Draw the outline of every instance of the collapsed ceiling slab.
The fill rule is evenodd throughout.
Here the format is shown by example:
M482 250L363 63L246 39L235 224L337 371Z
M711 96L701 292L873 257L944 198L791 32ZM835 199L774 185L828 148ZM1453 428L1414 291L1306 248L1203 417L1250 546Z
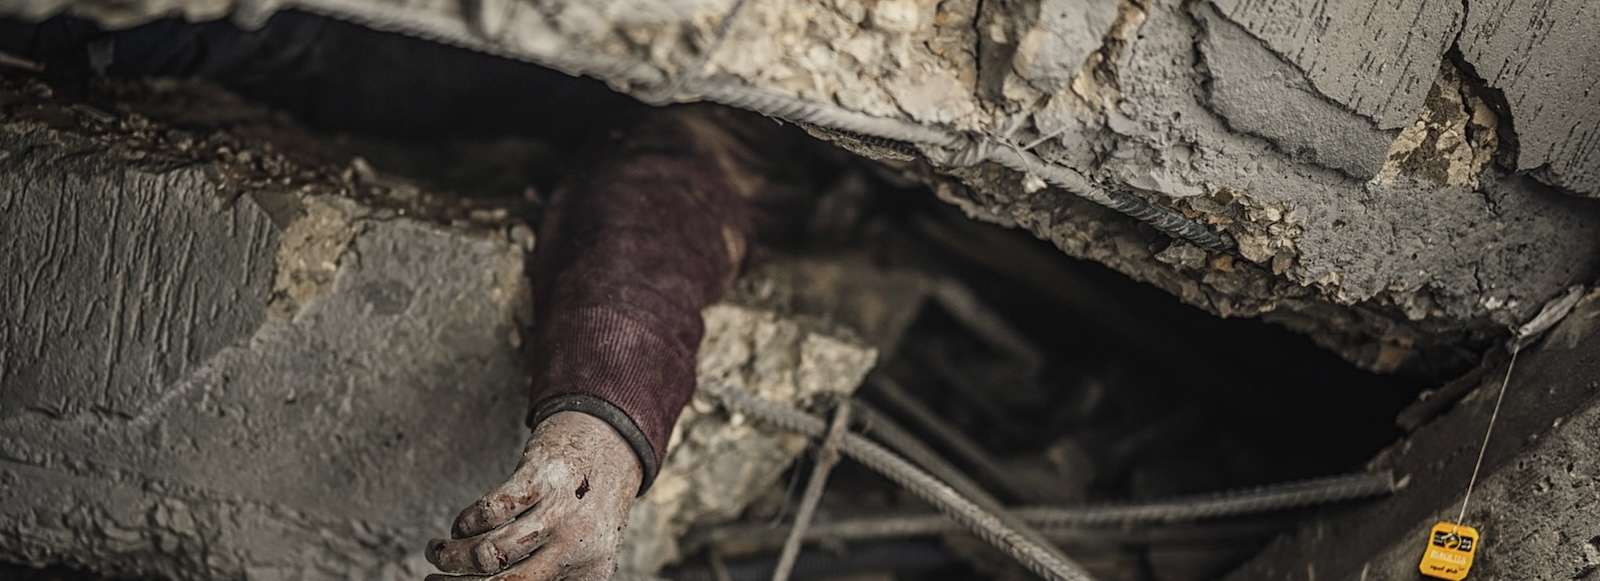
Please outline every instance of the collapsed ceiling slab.
M119 27L177 14L192 20L229 18L245 27L260 26L281 10L303 10L590 76L649 102L714 100L801 123L875 157L920 159L941 196L976 218L1026 229L1074 256L1096 260L1222 316L1259 316L1302 330L1364 368L1388 372L1428 367L1429 352L1481 346L1571 284L1592 281L1600 270L1600 208L1594 202L1600 102L1573 97L1594 86L1600 70L1561 62L1592 62L1600 53L1593 38L1573 32L1600 23L1600 15L1575 1L1527 16L1528 30L1489 27L1488 17L1514 9L1493 3L1402 2L1375 13L1308 2L1275 3L1136 0L1113 2L930 0L688 0L594 4L564 0L263 0L137 1L14 0L0 4L0 13L34 19L67 12ZM1140 221L1173 235L1175 242L1147 231Z

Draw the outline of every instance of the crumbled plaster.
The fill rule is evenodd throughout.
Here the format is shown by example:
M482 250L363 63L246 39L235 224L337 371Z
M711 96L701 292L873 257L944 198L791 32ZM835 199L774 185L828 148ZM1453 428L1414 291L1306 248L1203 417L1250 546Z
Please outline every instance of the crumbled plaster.
M682 557L676 543L691 526L731 521L757 499L782 488L776 484L786 468L807 448L807 438L750 422L742 416L728 416L711 401L699 396L683 411L673 433L666 462L650 491L634 505L622 558L622 570L651 573ZM850 395L876 362L876 351L851 338L834 336L816 322L778 316L770 311L731 305L716 305L705 310L706 333L696 372L700 381L750 391L766 399L798 405L817 403L823 394Z
M300 199L287 195L284 203L293 205L293 217L282 228L275 265L270 314L276 317L290 318L308 301L327 292L331 287L341 259L352 241L359 233L359 222L354 220L357 208L354 202L348 198L319 196Z
M672 74L680 72L693 62L697 43L710 38L710 32L735 5L734 0L676 0L669 2L634 0L600 3L566 0L474 0L465 4L468 18L475 32L491 39L540 50L563 44L576 48L611 54L628 54Z
M980 125L983 115L976 100L977 68L975 59L977 6L976 0L836 0L822 2L796 0L750 1L737 15L723 46L711 55L705 74L735 77L743 82L874 115L909 118L921 122L973 129Z
M1115 17L1100 40L1099 46L1084 59L1080 71L1072 78L1071 88L1074 93L1095 108L1103 110L1115 106L1122 97L1119 85L1117 64L1125 47L1131 42L1147 18L1148 2L1137 0L1123 0L1119 5Z
M1204 222L1229 235L1233 238L1239 256L1252 263L1269 269L1273 275L1285 275L1297 261L1296 241L1304 231L1304 219L1284 204L1266 205L1250 197L1247 193L1223 187L1206 196L1182 198L1179 202L1186 216ZM1219 254L1209 264L1225 272L1233 265L1233 254Z
M832 0L825 2L790 0L685 0L670 2L593 3L561 0L478 0L474 5L475 28L483 37L537 54L577 50L613 56L626 56L661 72L663 78L706 77L726 79L872 114L965 128L978 128L984 115L974 94L977 0Z
M1003 95L1016 103L1064 92L1088 67L1085 62L1104 45L1102 38L1126 9L1109 2L1074 2L1062 0L1043 0L1035 2L1001 2L986 4L980 15L981 38L980 51L994 55L994 62L985 59L981 73L987 73L991 84L1018 81L1026 84L1027 92L1013 83L1010 90L997 91L986 97L993 100Z
M1387 158L1375 179L1380 183L1392 183L1403 175L1426 179L1442 186L1480 187L1479 176L1495 157L1500 143L1498 132L1499 120L1491 106L1466 88L1460 72L1452 62L1445 60L1415 122L1401 131L1390 147Z
M1593 55L1594 35L1582 33L1597 16L1578 0L1560 6L1408 1L1375 4L1233 0L1121 1L1106 25L1111 2L1083 9L1047 1L831 0L827 2L690 0L640 7L634 2L596 7L566 0L480 0L461 11L435 5L330 0L323 9L381 27L449 40L598 75L620 88L653 91L636 83L699 74L870 114L987 133L1082 173L1099 185L1193 211L1186 201L1222 192L1302 219L1292 234L1226 232L1243 246L1238 262L1261 268L1189 272L1153 258L1167 246L1132 229L1132 236L1086 236L1123 227L1083 221L1119 221L1013 172L980 167L947 171L973 189L965 194L940 193L979 218L1024 226L1076 256L1093 257L1222 315L1273 314L1372 367L1377 346L1480 343L1562 288L1596 276L1600 209L1564 200L1540 184L1483 158L1510 159L1537 179L1580 191L1593 155L1592 74L1575 55ZM1492 24L1529 21L1534 40L1523 50L1523 31ZM1438 75L1446 58L1458 60L1461 76ZM1530 130L1560 142L1527 141Z

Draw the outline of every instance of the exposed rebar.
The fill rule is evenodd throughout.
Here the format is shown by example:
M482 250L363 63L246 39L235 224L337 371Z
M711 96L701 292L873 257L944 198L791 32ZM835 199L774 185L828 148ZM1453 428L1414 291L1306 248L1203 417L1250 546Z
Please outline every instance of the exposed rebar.
M1165 525L1138 528L1106 527L1041 528L1041 535L1055 545L1082 548L1112 545L1174 545L1191 546L1221 543L1276 534L1292 522L1284 520L1251 520L1243 522L1227 522L1177 526ZM815 522L806 532L805 541L850 542L875 541L958 534L966 531L943 514L921 511L856 516ZM737 523L697 531L684 541L684 548L690 552L705 547L729 547L742 552L774 548L786 541L786 531L764 523Z
M839 448L841 439L847 430L851 403L848 398L840 398L827 432L818 448L814 467L800 502L794 522L789 532L772 575L772 581L788 581L807 531L824 492L829 475L839 460Z
M857 399L854 403L854 408L861 419L865 430L875 439L897 452L985 508L998 511L1004 506L981 486L923 442L886 415L863 400Z
M907 420L925 432L954 454L957 460L970 466L980 472L983 480L1001 487L1003 494L1019 499L1027 499L1026 492L1013 484L1012 478L992 459L992 455L966 435L951 425L897 382L882 373L873 373L868 376L868 383L873 387L875 394L883 398L885 405L905 414Z
M1187 496L1152 502L1078 507L1027 507L1008 511L1013 517L1038 529L1042 537L1056 544L1181 542L1203 539L1205 533L1157 528L1144 530L1127 528L1142 525L1165 525L1184 521L1252 515L1379 496L1394 491L1393 474L1387 471L1336 476L1203 495ZM943 515L920 512L901 512L846 518L812 524L807 535L807 540L862 541L950 534L963 530ZM696 535L688 544L695 546L735 542L762 545L781 541L770 526L736 524L707 530ZM1225 527L1213 532L1230 531L1237 535L1255 529L1247 524L1236 527Z
M1138 220L1166 233L1211 250L1225 250L1228 244L1216 233L1174 211L1130 194L1103 189L1074 169L1047 161L1021 148L1002 143L990 137L971 137L942 129L897 119L874 116L731 82L705 79L685 84L685 89L699 94L708 100L792 121L824 127L853 134L915 145L928 157L936 162L959 165L990 161L1013 170L1036 176L1052 186Z
M1009 526L1001 517L984 509L950 487L887 449L856 434L845 433L840 447L844 453L926 500L980 538L1016 559L1036 574L1053 581L1088 581L1093 577L1050 545L1035 541L1039 534L1024 527ZM698 391L716 400L730 411L747 416L755 420L816 438L826 432L825 422L815 416L733 389L701 382Z
M1097 525L1140 523L1164 523L1260 513L1384 495L1395 491L1395 479L1390 471L1360 473L1276 484L1241 490L1176 498L1164 501L1071 508L1057 507L1025 507L1015 512L1025 521L1047 529Z

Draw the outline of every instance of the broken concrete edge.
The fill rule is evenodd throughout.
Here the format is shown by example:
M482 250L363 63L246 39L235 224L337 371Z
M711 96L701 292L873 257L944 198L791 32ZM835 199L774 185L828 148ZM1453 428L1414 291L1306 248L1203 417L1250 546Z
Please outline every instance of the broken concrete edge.
M14 111L10 132L49 130L80 139L88 153L117 160L129 168L154 172L195 171L216 189L220 205L233 206L245 195L269 217L279 233L282 249L277 258L268 313L275 317L291 317L304 302L326 290L351 241L372 221L408 216L467 233L487 233L517 245L530 254L535 243L527 208L493 199L469 199L421 191L417 185L382 173L358 156L335 164L320 153L308 155L296 151L296 145L319 137L276 118L266 108L201 82L162 79L126 81L103 89L136 101L156 95L179 95L186 99L223 100L218 106L242 118L252 136L247 138L223 128L197 131L176 128L142 113L143 103L117 102L115 111L102 111L92 106L64 101L47 85L31 79L15 79L11 84L24 98Z
M258 26L278 10L301 9L597 77L625 91L656 99L696 100L704 95L671 93L705 78L721 77L817 103L836 105L855 112L1010 138L1020 129L1015 111L1041 114L1032 121L1041 137L1056 135L1049 118L1068 111L1082 124L1117 116L1125 48L1138 41L1151 15L1167 7L1147 0L1079 7L1054 2L997 4L980 11L976 2L933 3L904 0L867 5L701 0L594 7L559 1L538 2L540 10L518 10L527 0L484 0L457 11L456 7L353 0L146 2L116 4L49 0L12 4L7 12L33 20L66 11L119 28L175 13L194 21L230 17L245 26ZM1600 53L1600 47L1577 18L1539 18L1537 11L1572 14L1575 7L1529 7L1489 0L1457 5L1410 1L1386 7L1378 17L1353 8L1300 3L1279 7L1219 0L1184 4L1190 10L1271 50L1267 68L1283 66L1303 77L1294 91L1339 107L1374 125L1366 129L1325 114L1313 118L1376 139L1355 150L1381 154L1386 132L1412 125L1435 68L1452 51L1483 76L1473 79L1498 96L1502 134L1528 134L1527 153L1507 167L1545 177L1551 185L1591 195L1600 194L1593 149L1582 146L1600 131L1600 106L1580 102L1583 83L1594 74L1560 55ZM1284 146L1289 156L1371 177L1373 156L1358 161L1281 132L1296 130L1241 109L1228 116ZM1507 18L1543 23L1538 30L1513 30L1491 24ZM793 22L811 22L807 33L789 32ZM1522 34L1534 35L1534 43L1519 42ZM1528 127L1511 128L1512 116Z
M405 527L377 514L370 520L316 514L318 509L249 496L260 488L296 488L247 468L252 460L270 456L271 437L261 432L268 415L238 424L220 438L184 434L199 423L163 420L174 413L203 416L209 424L272 410L249 400L225 401L240 385L289 387L286 404L321 399L294 376L226 371L231 360L301 342L293 329L314 325L333 293L348 296L374 286L350 288L348 260L323 295L303 296L306 323L276 322L262 313L278 246L270 217L247 197L229 197L209 163L129 163L147 158L137 147L123 147L112 130L97 142L22 119L3 124L10 177L24 180L22 187L5 187L11 195L36 194L6 202L25 220L37 207L81 202L128 206L124 218L99 231L77 218L42 225L67 236L42 242L56 269L91 272L81 285L57 286L50 298L25 304L28 308L95 303L94 294L106 287L137 297L112 296L111 302L145 301L114 313L92 308L77 325L113 318L112 333L131 330L122 352L166 340L142 335L141 327L177 337L179 354L198 355L166 375L134 376L103 370L104 386L79 372L93 357L69 335L53 334L68 318L62 314L54 325L34 325L41 352L70 355L59 367L18 355L36 343L7 332L1 348L10 367L0 430L5 441L5 551L11 561L68 563L125 576L304 578L335 575L327 571L365 570L393 577L419 575L426 565L410 547L425 527ZM94 280L96 259L69 241L102 236L110 253L133 252L108 258L106 280ZM41 382L56 397L83 397L50 415L24 399ZM244 334L203 345L194 336L217 324L219 316ZM206 297L241 306L222 310L184 295L186 288L204 288ZM235 277L207 266L241 266L251 274ZM131 363L161 368L163 362L127 354ZM384 230L406 229L419 222L388 221ZM164 467L176 473L158 478L140 471ZM179 456L162 463L145 463L151 454ZM193 229L166 223L166 219L190 219ZM101 387L126 394L101 394L107 402L92 400ZM125 289L126 278L151 285ZM228 490L226 480L240 480L238 490ZM318 482L314 475L278 471ZM117 328L124 318L143 323ZM169 314L161 306L190 312ZM509 264L520 273L520 258Z
M462 13L429 5L396 6L360 0L289 3L183 3L191 16L228 14L254 22L282 8L301 7L389 30L519 58L601 78L621 90L649 98L694 99L660 93L721 81L867 117L1001 136L1001 141L1034 148L1046 162L1081 170L1102 187L1142 194L1211 224L1241 245L1237 256L1272 270L1267 280L1222 268L1176 275L1151 271L1193 263L1198 254L1179 248L1152 262L1160 247L1087 238L1092 254L1136 253L1108 264L1145 281L1201 276L1219 287L1201 294L1184 284L1160 284L1187 301L1226 317L1311 307L1312 311L1280 314L1326 344L1357 342L1338 350L1362 367L1389 371L1407 363L1411 343L1446 343L1471 350L1569 283L1593 279L1600 268L1589 251L1600 238L1600 210L1553 203L1523 177L1509 175L1488 163L1515 141L1508 114L1494 114L1492 89L1440 88L1453 81L1445 55L1460 24L1458 11L1409 2L1420 28L1383 29L1372 39L1350 33L1348 13L1277 12L1234 2L1123 2L1117 12L1064 16L1055 3L1042 3L1033 28L994 12L1028 6L898 2L829 5L687 0L635 10L632 5L600 9L551 0L536 10L516 10L528 0L493 0ZM984 180L964 179L997 207L974 217L1027 225L1042 239L1067 239L1054 220L1020 219L1048 204L1027 196L1043 185L1035 175L965 168L950 173L986 172ZM109 7L64 1L25 3L34 17L69 9L123 24L162 11L163 2ZM1301 222L1251 224L1261 213L1215 216L1208 197L1243 199ZM1234 62L1253 62L1308 79L1280 87L1253 67L1229 73ZM1377 67L1378 83L1356 83L1373 64L1350 54L1381 54L1405 66ZM1429 95L1466 94L1432 123ZM797 18L820 23L807 34L765 34ZM1325 325L1317 300L1331 302L1350 312ZM976 93L1000 96L999 104L978 98L975 108L943 106ZM1539 248L1555 258L1536 264L1514 255L1522 248ZM1328 18L1332 28L1294 28L1309 17ZM1119 219L1090 209L1063 220ZM923 96L943 105L924 111L914 102ZM1418 111L1425 122L1393 133ZM1070 79L1073 91L1042 92ZM1291 50L1313 33L1312 50ZM978 62L994 63L982 76L974 72ZM1389 47L1380 40L1419 38ZM972 21L991 24L974 36ZM1286 106L1259 108L1262 98Z
M1028 175L984 165L937 172L909 160L900 147L811 127L812 133L866 156L903 166L975 219L1029 230L1076 257L1096 260L1221 316L1261 316L1309 335L1363 368L1383 372L1411 370L1420 377L1443 378L1467 363L1459 354L1483 349L1569 283L1593 280L1600 268L1591 249L1600 241L1600 208L1563 197L1525 178L1500 171L1488 163L1505 150L1494 107L1446 61L1439 68L1422 108L1425 119L1399 133L1372 140L1364 167L1380 174L1371 183L1279 161L1288 154L1278 142L1217 131L1220 120L1183 90L1137 80L1128 102L1157 99L1151 113L1178 110L1191 127L1143 130L1124 114L1095 125L1062 126L1090 137L1078 149L1063 151L1058 142L1043 142L1040 154L1070 165L1101 165L1100 183L1123 183L1218 230L1239 245L1238 254L1220 255L1142 234L1123 239L1102 234L1120 227L1089 223L1123 219L1049 190ZM1153 5L1141 45L1161 48L1131 61L1163 64L1146 76L1156 80L1184 78L1169 64L1190 50L1190 38L1157 43L1154 38L1186 34L1159 26L1194 19L1181 11ZM1112 171L1153 146L1181 152L1177 166L1139 162ZM1306 100L1315 119L1342 119L1352 114L1314 93ZM1202 154L1227 148L1244 161ZM1533 261L1532 247L1563 258ZM1317 129L1327 124L1298 120L1287 127ZM1203 93L1206 77L1196 76L1196 93ZM1351 139L1377 130L1370 128L1343 136Z
M526 394L518 333L528 325L529 287L522 270L533 240L531 231L422 221L336 195L343 182L306 184L294 191L276 191L272 176L246 175L252 185L232 187L221 163L178 156L155 165L128 163L179 149L109 130L87 132L99 141L23 118L0 125L0 164L25 182L0 201L28 221L38 206L79 197L115 205L136 183L151 195L138 206L176 212L224 229L199 247L146 238L136 251L152 258L188 252L232 255L256 275L253 287L227 276L218 294L259 308L228 313L244 321L242 332L142 387L118 415L89 400L45 415L11 384L1 391L0 445L0 555L13 562L71 565L114 575L198 579L242 577L266 579L416 578L430 571L419 550L428 538L444 533L455 510L497 483L527 434L521 423ZM629 563L650 571L677 557L672 543L690 525L732 517L757 498L782 489L770 485L805 447L805 438L754 426L701 406L684 410L667 468L635 513ZM762 297L748 296L744 306L725 303L709 308L700 372L779 401L806 402L821 393L849 393L874 364L876 352L833 321L761 308ZM70 359L40 373L60 398L100 391L69 371L83 362ZM0 334L0 354L44 344L48 351L76 354L38 325L42 339ZM140 272L114 271L168 288L193 271L164 269ZM116 223L134 234L155 230L166 236L195 236L191 228L159 228L153 219ZM56 262L61 269L95 271L96 257L69 253ZM74 220L32 220L74 240ZM103 285L69 285L57 297L68 302ZM103 386L112 392L137 387L109 377ZM14 380L18 358L7 355L6 376ZM234 245L231 231L258 233ZM63 113L45 104L25 114ZM258 151L249 143L233 143L236 152Z
M511 11L516 2L490 3L462 13L439 14L415 5L384 12L380 3L332 1L291 3L225 1L116 5L40 2L19 4L11 10L31 19L67 10L116 26L130 25L179 8L190 20L225 17L257 24L275 11L297 7L340 16L372 26L538 62L578 74L589 74L646 97L716 72L813 102L835 104L855 112L1007 136L1022 128L1009 112L1019 103L1042 102L1069 84L1082 122L1092 122L1120 99L1118 58L1144 24L1150 5L1126 1L1112 14L1091 9L1087 16L1064 17L1059 6L1034 7L1040 18L1030 28L963 4L942 6L936 18L915 2L888 3L882 6L818 8L804 20L829 24L810 36L776 39L758 33L794 16L790 6L746 8L744 2L685 2L642 11L582 9L556 2L546 11ZM1430 66L1460 42L1466 10L1447 7L1420 10L1417 29L1382 29L1375 39L1351 33L1353 22L1340 11L1320 16L1333 24L1308 43L1326 49L1304 50L1293 21L1307 14L1273 11L1226 2L1193 4L1192 9L1243 33L1307 75L1306 93L1356 112L1386 130L1408 125L1421 103ZM1370 176L1374 165L1319 157L1316 144L1281 134L1269 123L1255 124L1294 155L1309 150L1309 161ZM852 37L850 44L806 53L812 61L832 53L849 61L772 65L793 57L796 50L758 50L773 41L787 48L834 37ZM1502 41L1488 33L1470 37L1464 54L1508 61ZM985 63L1006 54L1011 62L994 61L986 82L978 77L976 60L956 58L977 46ZM1385 66L1388 60L1351 57L1385 52L1389 33L1401 35L1403 50L1387 55L1403 66ZM915 107L913 97L935 90L939 79L956 83L925 99L938 107ZM970 20L988 22L988 33L975 38L956 24ZM901 63L899 68L843 74L853 68L872 67L885 58ZM1546 168L1544 174L1563 172L1547 164L1523 163L1518 169ZM1356 135L1372 132L1323 114ZM1253 116L1227 111L1250 132ZM990 96L965 107L951 106L980 93ZM1576 40L1564 37L1535 46L1539 50ZM1480 43L1503 49L1481 56ZM1508 73L1503 81L1514 85L1524 79ZM665 96L688 101L702 96L687 94ZM724 44L752 50L723 51ZM1041 135L1053 135L1036 119ZM1381 150L1386 136L1373 143ZM957 79L940 75L955 70Z
M490 381L516 367L509 364L485 372L472 348L513 350L528 304L519 241L367 211L338 195L339 185L313 182L282 192L277 177L298 175L288 162L266 175L193 152L261 152L217 143L214 136L178 136L133 116L107 122L105 112L87 113L43 102L14 107L0 134L10 250L0 262L45 260L49 276L9 279L16 310L0 339L3 459L4 552L10 561L71 564L122 576L303 578L360 576L415 577L426 571L418 544L447 521L445 506L395 519L393 514L330 515L316 505L334 500L354 506L384 478L362 478L296 462L334 455L359 466L363 455L395 444L393 418L325 422L275 433L267 427L289 410L315 408L340 417L355 413L354 376L366 375L371 388L393 382L365 360L325 366L328 344L348 340L380 354L399 335L349 322L323 327L327 319L393 322L429 291L371 275L392 261L395 237L431 243L454 237L458 251L504 261L461 260L457 267L486 266L490 272L458 273L454 280L486 291L486 300L467 305L472 314L500 319L481 324L454 364L474 369ZM522 433L520 412L510 414L504 430L480 430L489 435ZM365 490L332 495L310 493L319 484ZM296 292L273 298L275 280ZM418 273L390 267L384 277ZM404 515L416 499L391 507ZM287 469L262 471L257 460ZM102 343L80 341L79 336L103 337ZM289 243L299 231L309 244ZM487 489L484 481L463 489Z
M1600 290L1592 290L1579 306L1543 340L1519 356L1483 460L1483 466L1461 524L1475 527L1483 534L1471 574L1473 578L1579 579L1600 567L1600 522L1593 518L1600 509L1600 457L1594 445L1600 424L1600 354L1593 348L1600 335ZM1428 542L1427 532L1436 522L1457 522L1470 476L1508 369L1504 361L1483 375L1478 388L1452 410L1379 454L1367 467L1393 470L1401 476L1402 488L1394 497L1361 508L1323 513L1283 536L1227 579L1340 580L1413 578Z
M1390 289L1365 298L1344 297L1334 285L1296 283L1282 273L1298 265L1292 234L1302 230L1304 219L1291 210L1263 204L1239 192L1222 190L1211 196L1179 199L1176 206L1208 219L1227 236L1238 240L1245 256L1208 251L1186 243L1165 241L1132 221L1097 206L1047 190L1006 189L1008 169L982 165L953 172L954 179L913 164L904 170L932 183L936 194L974 219L1034 232L1071 257L1100 262L1139 281L1164 289L1187 303L1223 317L1258 317L1306 335L1360 367L1381 373L1406 372L1423 378L1463 370L1427 368L1442 361L1456 367L1469 364L1459 353L1486 348L1504 338L1523 310L1532 311L1548 297L1538 294L1499 299L1503 308L1508 300L1517 309L1446 315L1436 305L1457 294L1438 288ZM872 146L856 142L849 146L871 152ZM1483 300L1471 295L1454 300ZM1204 211L1186 210L1193 205Z
M1432 182L1427 176L1393 176L1367 183L1282 162L1272 143L1217 131L1219 122L1192 95L1200 92L1204 79L1181 65L1194 40L1184 28L1198 25L1186 13L1156 6L1126 66L1142 74L1124 79L1127 117L1143 112L1184 121L1180 127L1108 124L1117 138L1085 146L1081 163L1102 163L1104 180L1142 185L1148 192L1168 191L1199 174L1201 180L1227 175L1239 187L1187 185L1194 192L1162 201L1207 222L1240 244L1238 256L1217 256L1137 233L1121 238L1106 234L1119 228L1089 222L1120 219L1027 183L1025 174L978 166L952 172L966 187L935 186L940 195L977 219L1028 229L1074 256L1090 258L1168 290L1188 302L1223 316L1258 316L1289 324L1365 368L1380 371L1434 366L1439 358L1416 356L1434 347L1445 362L1461 358L1450 351L1480 349L1571 283L1593 280L1599 267L1593 255L1600 209L1486 166L1482 175L1447 158L1439 175L1461 183ZM1466 127L1426 126L1432 135L1452 135L1473 160L1486 160L1477 143L1495 142L1491 131L1473 132L1482 114L1454 114ZM1140 161L1153 146L1182 154L1153 165ZM1533 262L1533 247L1564 258ZM1197 83L1191 93L1173 79ZM1422 377L1438 377L1441 369L1423 370ZM1227 147L1228 158L1207 151ZM1453 96L1461 89L1435 91Z

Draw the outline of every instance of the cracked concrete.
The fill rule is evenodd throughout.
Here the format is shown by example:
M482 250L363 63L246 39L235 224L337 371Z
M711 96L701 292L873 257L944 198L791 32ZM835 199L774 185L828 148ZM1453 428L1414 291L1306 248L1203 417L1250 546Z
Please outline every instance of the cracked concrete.
M1266 46L1304 72L1306 80L1325 96L1374 121L1379 129L1395 129L1410 124L1427 91L1437 65L1459 28L1464 7L1460 2L1417 0L1378 3L1322 2L1315 0L1268 1L1246 0L1216 0L1211 2L1221 14L1246 29Z
M1426 371L1428 355L1476 349L1565 287L1600 275L1600 206L1559 193L1594 194L1600 120L1594 93L1600 47L1589 30L1600 25L1600 14L1580 0L1544 4L1418 0L1369 4L1235 0L1128 0L1120 2L844 0L823 3L692 0L598 8L561 0L496 0L470 3L465 13L450 6L370 0L299 0L300 4L388 30L397 30L597 76L624 90L659 99L683 75L758 88L854 112L991 135L1085 174L1100 187L1140 195L1182 211L1239 243L1239 251L1199 257L1020 173L984 166L925 173L944 197L977 218L1026 228L1074 256L1097 260L1223 316L1263 316L1302 331L1368 369ZM122 23L172 7L167 0L109 4L36 0L5 8L9 13L46 14L67 8ZM186 3L186 10L257 20L276 3ZM1267 211L1295 222L1255 221Z
M1203 66L1207 68L1209 107L1226 120L1231 129L1265 138L1287 155L1306 158L1316 164L1340 170L1354 178L1369 179L1377 174L1395 137L1394 132L1381 130L1373 120L1326 98L1296 67L1262 44L1244 28L1220 14L1211 5L1197 4L1194 11L1204 29L1200 44Z
M1458 45L1462 55L1487 86L1501 95L1518 145L1515 169L1530 171L1543 182L1583 195L1600 198L1600 97L1600 71L1593 65L1600 52L1600 38L1593 34L1593 23L1600 19L1600 7L1578 0L1536 3L1482 0L1470 2Z
M150 168L126 161L135 147L99 144L27 121L11 121L0 130L7 163L5 231L18 233L1 260L50 265L46 277L6 279L17 312L7 316L0 358L9 363L0 383L3 494L0 550L9 561L72 563L119 575L158 575L175 579L417 577L428 568L416 547L447 525L455 510L492 485L522 441L523 380L515 362L516 323L526 305L520 249L507 239L457 233L412 220L363 221L357 237L347 216L332 231L349 252L326 252L288 240L308 221L331 222L316 209L348 202L281 191L263 195L296 197L307 210L280 228L251 196L224 198L205 164ZM301 264L280 254L307 250L313 271L324 274L315 292L291 293L295 305L268 317L275 268ZM74 210L83 220L46 218L51 209ZM85 364L84 353L105 353L112 365Z
M533 238L525 227L478 223L438 224L351 200L339 172L279 163L265 175L209 158L222 142L243 157L257 158L270 147L248 140L199 138L204 147L178 148L173 131L130 113L78 114L49 102L47 88L33 84L0 127L0 230L8 236L0 267L25 274L0 280L5 315L0 324L0 561L70 565L112 576L173 579L417 579L431 570L420 550L430 538L446 532L457 511L500 482L521 452L527 396L520 335L531 305L523 268ZM697 409L639 514L629 541L649 567L670 556L672 538L653 537L739 511L803 450L805 441ZM873 362L873 351L846 336L756 307L711 308L700 370L711 378L793 400L853 388Z
M589 74L643 95L674 75L697 74L874 115L992 134L1083 173L1102 187L1148 197L1209 226L1237 243L1236 253L1213 253L1155 236L1126 218L991 164L938 170L902 163L974 218L1026 229L1073 256L1096 260L1221 316L1258 316L1301 331L1367 369L1435 374L1451 371L1432 356L1483 348L1568 286L1600 277L1600 207L1596 203L1600 124L1598 13L1582 0L1539 3L1417 0L1368 4L1234 0L1161 0L1067 4L1048 1L932 2L917 0L747 3L736 13L730 0L682 0L644 7L629 2L602 9L556 0L416 4L373 0L303 0L297 4L371 24ZM305 310L339 295L337 275L329 287L327 257L349 256L333 236L287 280L274 275L271 253L215 258L218 270L257 284L233 301L198 292L165 308L220 318L183 350L155 352L144 341L163 340L166 318L117 319L110 293L74 282L29 256L5 265L58 285L17 287L34 298L64 287L102 293L100 306L60 319L15 302L13 312L40 325L5 329L5 378L49 368L89 382L145 381L123 395L85 389L83 399L63 402L42 388L5 390L33 398L0 414L31 419L136 415L139 403L160 398L172 378L189 377L263 326L299 324ZM5 13L43 16L66 8L122 25L175 9L197 18L230 14L249 22L278 7L275 2L84 2L53 0L0 4ZM242 199L224 207L237 227L227 233L263 247L282 243L284 208L268 199ZM204 173L153 165L116 181L137 190L183 184L235 198ZM68 368L65 356L42 347L48 338L92 352L144 356L133 368ZM40 242L60 233L32 224L6 224L43 251L87 260L94 245ZM283 516L246 499L221 504L246 521L278 527L305 515ZM139 254L105 254L123 259L130 286L145 285L168 264ZM366 289L373 313L403 308L407 292L382 284ZM200 229L175 208L145 207L153 219ZM233 522L209 508L199 528L227 535ZM85 174L57 169L42 173L69 185ZM106 201L86 195L59 199L94 209ZM0 207L35 206L27 199L0 194ZM732 14L727 36L718 43L714 30ZM81 333L120 341L74 343ZM34 163L23 150L1 164ZM60 155L62 167L93 157ZM106 153L84 143L78 152Z
M0 420L41 413L62 418L89 416L128 419L165 395L164 389L228 346L244 340L264 318L279 235L266 214L253 204L230 202L220 185L200 168L169 169L143 163L128 152L82 140L63 141L43 126L9 122L0 131L6 146L0 160L0 229L6 233L7 251L0 259L0 271L22 274L4 278L5 323L0 336L8 348L0 359L0 382L7 385L8 406L0 407ZM165 203L167 192L174 192L175 203ZM167 254L159 249L185 249Z
M1470 170L1485 157L1470 149L1431 147L1427 159L1441 158L1458 184L1430 182L1431 172L1398 172L1368 181L1388 160L1387 133L1311 93L1287 69L1203 4L1154 3L1135 43L1119 64L1123 101L1099 123L1092 119L1075 122L1096 138L1078 142L1066 138L1046 142L1036 150L1046 158L1074 166L1092 161L1100 181L1168 195L1191 215L1235 237L1243 262L1216 256L1158 268L1150 264L1147 238L1105 223L1105 215L1056 195L1028 193L1011 172L975 169L955 172L970 188L947 190L947 199L963 199L972 216L1026 227L1072 254L1101 261L1223 315L1259 315L1304 330L1357 363L1378 370L1396 370L1431 342L1493 332L1516 320L1572 282L1592 279L1598 264L1592 250L1600 240L1600 208L1553 192L1534 181L1489 167L1480 174ZM1293 144L1323 130L1333 134L1322 143L1351 144L1318 150ZM1456 114L1449 129L1435 122L1436 134L1454 130L1458 141L1474 144ZM1291 115L1316 121L1297 138ZM1242 119L1271 136L1239 134ZM1291 106L1248 107L1252 97ZM1293 225L1273 226L1283 216L1294 216ZM1450 162L1458 151L1467 151L1465 163ZM1439 79L1436 59L1426 78ZM1476 189L1467 186L1465 175L1482 182Z

